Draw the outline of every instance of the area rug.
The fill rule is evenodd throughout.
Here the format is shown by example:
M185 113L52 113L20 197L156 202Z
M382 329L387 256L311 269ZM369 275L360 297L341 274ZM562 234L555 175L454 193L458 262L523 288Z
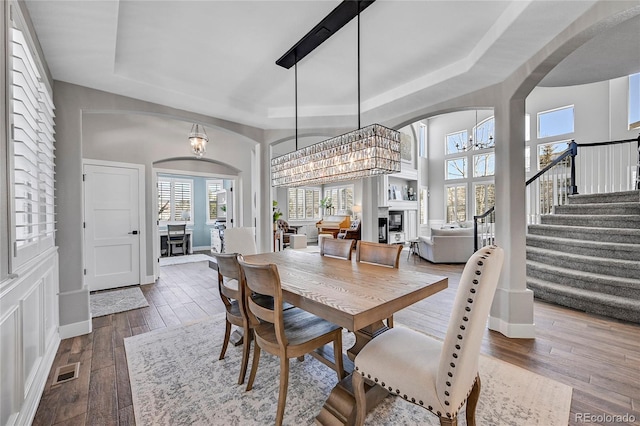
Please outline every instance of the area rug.
M252 392L245 392L245 385L237 385L242 346L229 346L225 359L218 360L224 332L224 320L221 315L185 325L156 331L124 339L128 365L136 425L265 425L274 423L278 397L279 359L262 352L260 364ZM482 390L477 413L477 425L551 426L568 424L572 388L563 384L493 358L482 356L480 364ZM337 380L335 372L308 355L303 362L291 360L289 386L284 425L311 425ZM427 411L393 396L389 397L367 416L367 425L439 425L438 419ZM349 346L348 338L344 340L345 347ZM465 425L463 414L460 424Z
M132 287L117 290L100 292L90 294L90 306L92 318L103 316L149 306L147 301L139 287Z
M182 264L198 262L214 260L212 257L204 254L195 254L191 255L177 256L165 257L161 257L159 264L161 266L170 266Z

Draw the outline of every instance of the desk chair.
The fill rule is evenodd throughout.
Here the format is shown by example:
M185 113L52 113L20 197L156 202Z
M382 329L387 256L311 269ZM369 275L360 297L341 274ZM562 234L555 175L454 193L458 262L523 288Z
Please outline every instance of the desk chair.
M256 342L247 390L251 390L254 382L262 349L280 358L280 373L279 394L275 425L282 425L288 387L289 367L289 358L299 358L333 341L335 363L334 365L339 381L344 377L342 358L342 328L336 325L299 308L293 308L283 311L282 307L283 297L277 266L273 264L251 264L239 259L245 287L245 297L249 320L253 327ZM273 308L269 309L259 305L251 298L246 295L250 293L273 297Z
M183 255L187 254L187 243L186 224L180 224L176 225L167 225L167 246L168 256L172 256L175 252L175 249L179 247L181 250L181 254Z
M407 401L423 407L439 417L441 425L457 425L458 412L466 402L466 418L468 426L475 426L475 411L480 392L480 380L478 369L480 349L485 326L502 267L504 255L503 249L496 246L488 246L475 252L465 266L456 295L450 320L444 342L407 328L394 328L383 333L370 341L355 358L355 369L352 380L356 402L356 425L363 426L366 414L365 380L377 384Z
M395 245L362 241L358 241L356 248L356 261L381 265L391 267L395 269L399 268L399 260L400 254L404 246L400 244ZM390 316L387 320L387 326L392 329L393 326L393 316Z

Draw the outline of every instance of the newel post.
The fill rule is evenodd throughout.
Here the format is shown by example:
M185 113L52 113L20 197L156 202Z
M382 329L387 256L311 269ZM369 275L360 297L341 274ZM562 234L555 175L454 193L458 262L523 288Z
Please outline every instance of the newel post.
M574 139L572 140L569 145L571 152L570 154L571 158L570 184L569 191L570 195L574 195L578 194L578 191L576 183L575 168L576 157L578 152L578 146Z

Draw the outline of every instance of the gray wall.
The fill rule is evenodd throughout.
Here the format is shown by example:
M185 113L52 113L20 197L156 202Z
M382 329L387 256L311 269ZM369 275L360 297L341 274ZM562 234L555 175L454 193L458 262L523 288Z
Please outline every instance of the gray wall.
M178 163L183 169L218 174L233 174L237 176L240 196L239 204L250 206L251 194L250 182L252 149L262 136L262 132L256 129L128 98L56 81L54 89L54 100L56 107L56 121L57 175L56 192L58 199L57 217L58 221L57 244L60 248L60 263L66 266L60 270L60 312L62 325L88 320L87 289L83 287L82 200L82 159L88 159L140 164L145 166L145 203L147 207L145 214L147 255L141 264L148 277L153 275L153 249L152 230L157 216L156 201L153 197L153 167L169 168ZM205 161L194 159L190 154L187 137L194 120L204 125L210 137ZM245 209L240 217L243 222L252 222L252 209Z

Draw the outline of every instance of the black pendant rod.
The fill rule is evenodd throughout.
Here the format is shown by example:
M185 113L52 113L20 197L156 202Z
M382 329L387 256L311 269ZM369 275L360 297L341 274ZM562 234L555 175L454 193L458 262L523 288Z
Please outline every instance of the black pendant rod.
M376 0L344 0L320 22L314 27L281 57L275 63L289 70L295 63L301 60L339 30L347 23L357 16L362 11L372 4Z
M357 21L357 83L358 101L357 99L358 107L358 129L362 128L361 127L361 96L360 73L360 13L358 10Z
M297 60L294 65L295 85L295 149L297 152L298 148L298 89L297 84L298 80L297 75Z

